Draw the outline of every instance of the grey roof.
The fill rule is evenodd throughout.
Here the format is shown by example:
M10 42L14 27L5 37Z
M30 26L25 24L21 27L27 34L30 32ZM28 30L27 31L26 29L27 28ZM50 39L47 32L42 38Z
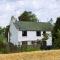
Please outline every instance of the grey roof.
M20 21L16 21L14 24L17 29L22 30L30 30L28 31L32 30L30 31L35 30L47 31L51 31L52 29L52 25L50 23L44 22L30 22Z

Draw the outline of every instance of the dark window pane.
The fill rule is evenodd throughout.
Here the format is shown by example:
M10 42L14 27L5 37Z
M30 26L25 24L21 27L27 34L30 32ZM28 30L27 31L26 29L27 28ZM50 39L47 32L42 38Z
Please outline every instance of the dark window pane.
M22 41L22 45L27 45L27 41Z
M41 36L41 31L37 31L36 34L37 36Z
M27 31L22 31L22 36L27 36Z

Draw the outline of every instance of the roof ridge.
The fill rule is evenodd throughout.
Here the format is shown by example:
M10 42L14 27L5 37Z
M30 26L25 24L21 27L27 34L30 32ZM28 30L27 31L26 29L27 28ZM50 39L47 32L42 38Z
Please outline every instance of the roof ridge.
M28 22L22 21L18 22L20 21L18 21L14 23L17 28L21 30L49 30L49 32L51 28L52 30L52 25L50 23L46 22L32 22L26 21Z
M36 23L48 23L51 24L48 22L38 22L26 21L17 21L20 22L25 22Z

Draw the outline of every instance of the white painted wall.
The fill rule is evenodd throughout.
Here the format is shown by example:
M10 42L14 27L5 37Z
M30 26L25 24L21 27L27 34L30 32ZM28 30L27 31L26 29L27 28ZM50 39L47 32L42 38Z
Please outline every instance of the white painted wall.
M22 36L22 31L19 31L18 34L18 40L19 42L24 41L36 41L37 39L41 40L43 37L43 31L41 31L41 36L36 36L36 31L27 31L27 36ZM47 45L46 43L47 46L52 45L52 39L51 32L50 31L46 31L47 35L48 33L49 39L46 41ZM32 42L28 43L28 44L32 44L30 43Z
M27 31L27 36L22 36L22 31L19 31L18 34L18 40L21 41L33 41L39 39L41 40L43 36L42 33L41 31L41 36L36 36L36 31Z
M46 40L47 45L46 43L46 45L48 46L52 46L52 37L51 32L47 31L48 37L50 39Z
M11 42L15 45L19 44L18 43L18 31L12 22L11 21L10 28L10 32L11 36L10 37L10 42Z

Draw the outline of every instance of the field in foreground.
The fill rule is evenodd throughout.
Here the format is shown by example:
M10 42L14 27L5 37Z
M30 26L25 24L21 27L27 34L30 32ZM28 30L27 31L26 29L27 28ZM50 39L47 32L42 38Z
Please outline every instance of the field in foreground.
M0 54L0 60L60 60L60 50L52 50L48 51L40 51L28 52L22 52L18 53L6 54Z

